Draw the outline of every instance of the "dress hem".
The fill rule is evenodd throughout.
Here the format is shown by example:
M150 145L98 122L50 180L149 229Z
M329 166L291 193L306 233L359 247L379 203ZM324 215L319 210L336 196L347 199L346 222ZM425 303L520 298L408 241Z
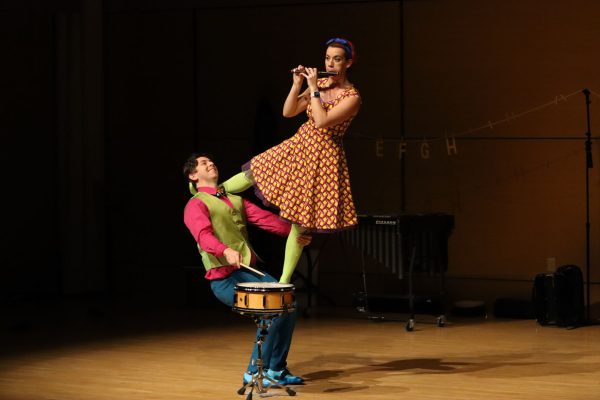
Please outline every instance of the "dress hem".
M354 229L358 226L358 221L356 224L338 228L322 229L324 228L313 228L307 227L295 221L285 218L280 215L278 215L280 219L287 222L291 224L295 224L303 228L308 233L334 233L341 232L349 230ZM260 189L254 180L253 185L255 194L260 200L264 206L279 210L279 208L271 203L265 198ZM246 173L251 172L251 161L249 161L241 166L242 171Z

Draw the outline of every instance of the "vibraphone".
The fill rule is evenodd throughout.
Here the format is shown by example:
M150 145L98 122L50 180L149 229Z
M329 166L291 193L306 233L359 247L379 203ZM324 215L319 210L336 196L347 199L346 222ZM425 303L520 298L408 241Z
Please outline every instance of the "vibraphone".
M359 215L359 224L356 229L347 231L342 234L343 240L362 251L363 256L369 256L389 268L399 279L408 278L408 296L411 316L407 325L407 330L412 330L414 326L414 299L412 279L413 271L422 272L430 275L439 274L443 292L445 283L444 275L448 268L448 239L454 228L454 216L446 214L436 213L432 214L376 215ZM445 322L445 316L438 317L438 325L442 327ZM364 296L367 296L366 282L363 259L363 276L365 288Z

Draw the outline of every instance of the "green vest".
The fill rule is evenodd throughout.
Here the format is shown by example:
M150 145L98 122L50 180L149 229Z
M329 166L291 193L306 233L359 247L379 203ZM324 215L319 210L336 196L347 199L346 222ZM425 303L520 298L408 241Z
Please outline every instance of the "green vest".
M240 252L242 260L241 262L247 265L250 265L252 254L252 250L248 242L248 238L246 226L245 214L243 210L243 199L239 196L231 194L227 194L227 198L231 201L233 208L231 208L222 200L210 194L203 192L199 192L192 197L202 201L207 207L210 213L210 217L214 234L216 238L228 247ZM211 269L229 264L224 255L216 257L205 251L198 245L204 267L207 271Z

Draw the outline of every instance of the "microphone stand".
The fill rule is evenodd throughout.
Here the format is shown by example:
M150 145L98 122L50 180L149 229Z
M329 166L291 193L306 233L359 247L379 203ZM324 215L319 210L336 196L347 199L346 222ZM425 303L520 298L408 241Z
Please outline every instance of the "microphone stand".
M593 167L591 134L590 121L590 92L587 88L582 90L582 91L586 98L586 114L587 126L585 146L586 160L585 188L586 204L586 221L585 225L586 245L586 319L589 323L590 319L590 223L589 200L589 170Z

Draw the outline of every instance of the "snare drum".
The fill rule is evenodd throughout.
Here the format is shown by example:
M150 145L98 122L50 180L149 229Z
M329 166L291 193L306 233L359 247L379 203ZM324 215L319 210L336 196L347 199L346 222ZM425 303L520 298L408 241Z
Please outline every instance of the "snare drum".
M243 314L278 314L290 312L295 309L295 305L294 284L285 284L274 282L245 282L236 284L234 298L233 311Z

